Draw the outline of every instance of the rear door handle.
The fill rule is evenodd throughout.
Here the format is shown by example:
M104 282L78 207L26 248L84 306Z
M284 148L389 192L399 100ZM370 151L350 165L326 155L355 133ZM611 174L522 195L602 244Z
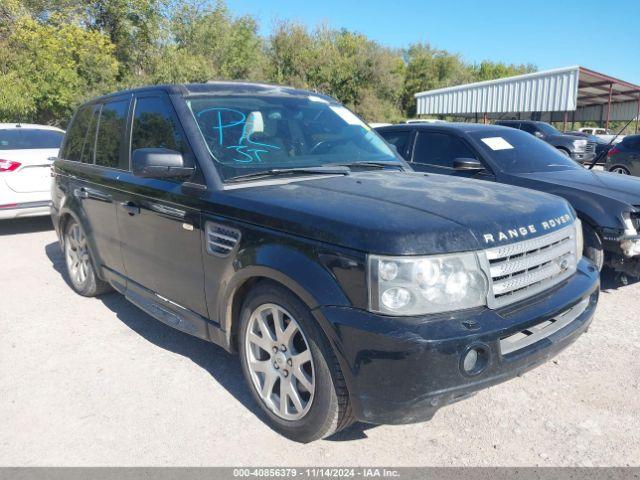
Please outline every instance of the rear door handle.
M107 194L95 189L83 187L81 187L74 190L74 196L81 199L92 199L101 201L106 202L112 202L112 198L111 195Z
M140 213L140 207L129 200L128 202L124 202L119 205L131 216L135 215Z

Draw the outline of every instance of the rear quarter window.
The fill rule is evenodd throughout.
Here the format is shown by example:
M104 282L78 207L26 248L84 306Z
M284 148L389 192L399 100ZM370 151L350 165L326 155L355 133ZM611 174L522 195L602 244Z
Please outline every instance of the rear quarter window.
M81 161L82 153L94 107L90 105L82 107L78 110L71 123L67 131L66 137L63 149L60 155L61 158L74 161Z
M103 105L99 117L95 151L95 164L101 166L126 170L128 167L123 150L125 129L129 104L129 100L120 100L118 101L108 102Z

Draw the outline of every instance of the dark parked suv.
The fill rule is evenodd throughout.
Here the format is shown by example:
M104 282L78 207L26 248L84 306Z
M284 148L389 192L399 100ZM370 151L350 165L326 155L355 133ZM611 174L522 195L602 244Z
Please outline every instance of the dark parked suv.
M548 123L539 121L523 120L502 120L495 122L497 125L504 126L523 130L548 143L565 155L580 163L588 163L592 161L596 154L596 142L587 139L582 136L562 133L554 127Z
M640 276L640 179L586 169L560 154L555 149L523 132L504 127L469 123L442 123L444 124L398 125L376 129L385 139L394 145L415 170L483 180L529 188L561 196L572 204L583 223L585 254L600 270L605 264L625 275Z
M567 201L537 191L414 172L375 132L331 97L285 87L237 83L150 87L112 94L81 105L72 120L54 170L52 218L60 240L72 289L88 297L115 289L148 314L173 327L239 353L242 369L253 396L272 428L293 439L306 442L331 434L357 419L373 423L407 423L429 419L437 409L475 391L510 378L540 364L575 340L589 326L598 298L598 274L592 263L581 257L581 225Z
M640 135L628 135L620 142L611 148L607 153L607 157L605 165L605 169L611 172L626 175L640 176Z

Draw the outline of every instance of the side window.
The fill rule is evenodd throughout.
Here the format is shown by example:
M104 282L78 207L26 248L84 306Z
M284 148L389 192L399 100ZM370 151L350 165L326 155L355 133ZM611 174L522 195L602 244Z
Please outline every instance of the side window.
M142 148L163 148L177 151L183 154L186 165L193 164L184 136L178 124L177 118L168 99L161 97L154 96L152 97L142 97L137 99L134 113L131 146L131 151Z
M403 157L408 160L410 156L407 150L409 141L411 135L411 131L407 130L401 131L389 131L379 132L384 139L390 144L395 146L398 153Z
M477 159L476 155L457 137L447 134L432 132L420 132L417 139L414 151L414 161L420 163L432 165L440 167L453 168L453 161L457 158L468 158Z
M89 123L92 117L93 106L84 106L79 109L67 131L63 150L60 155L61 158L76 161L80 161L84 144L89 127Z
M108 102L103 105L100 114L98 124L98 130L96 144L95 161L96 165L114 168L129 169L124 160L125 156L121 154L125 130L126 126L127 112L129 104L129 100L117 100L119 101Z
M88 124L87 131L82 149L81 162L93 164L94 162L95 141L98 122L98 118L100 114L100 106L97 105L93 107L90 119Z
M624 146L633 150L640 150L640 137L633 136L631 137L627 137L620 142L624 145Z
M535 127L535 125L527 123L522 123L520 129L533 135L539 130Z

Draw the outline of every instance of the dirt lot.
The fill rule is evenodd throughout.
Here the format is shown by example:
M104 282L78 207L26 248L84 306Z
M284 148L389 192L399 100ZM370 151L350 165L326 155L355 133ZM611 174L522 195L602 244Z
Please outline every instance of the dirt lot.
M350 465L489 465L640 465L640 283L617 288L613 279L605 277L605 289L591 330L555 360L519 378L480 393L474 397L440 411L430 423L404 426L371 426L358 424L333 438L308 445L291 443L272 431L256 415L236 358L209 344L166 327L113 293L97 300L79 297L67 286L62 275L63 259L48 219L0 223L0 421L0 465Z

